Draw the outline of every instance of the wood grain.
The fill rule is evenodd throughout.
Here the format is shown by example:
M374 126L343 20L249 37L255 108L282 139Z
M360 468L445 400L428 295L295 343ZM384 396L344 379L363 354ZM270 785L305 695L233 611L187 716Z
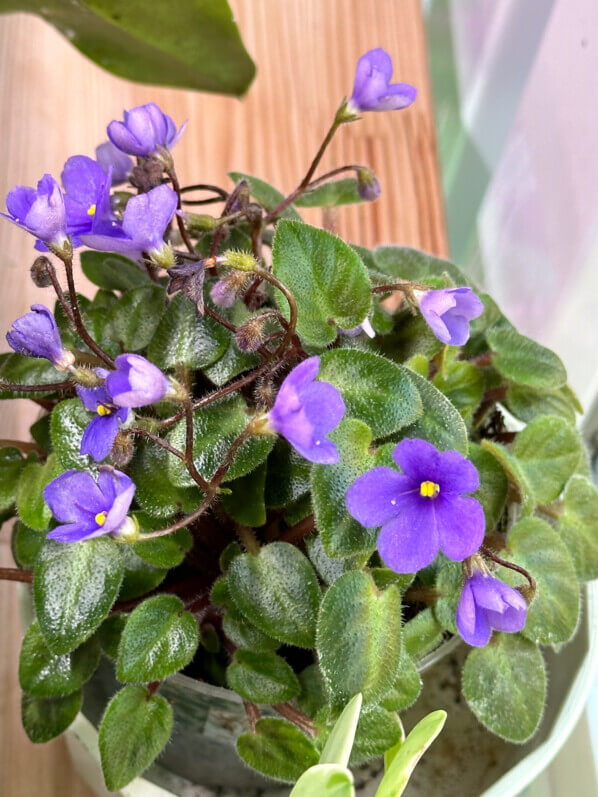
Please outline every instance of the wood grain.
M371 114L341 130L322 163L322 171L350 162L363 162L375 170L384 192L375 204L338 210L334 223L339 234L356 243L398 242L446 255L446 241L423 30L419 0L251 0L231 0L247 45L258 66L258 78L243 100L135 85L108 75L78 53L50 27L33 16L19 14L0 18L0 139L2 143L1 198L16 183L33 185L45 171L58 176L69 154L92 154L96 145L104 140L107 121L120 117L123 109L154 99L178 122L189 119L188 129L174 152L182 181L227 184L226 171L237 170L256 174L288 192L300 181L342 97L351 91L355 61L365 50L381 45L393 54L397 79L419 87L417 103L401 113ZM61 739L43 747L30 744L20 726L20 694L16 675L21 635L14 584L0 583L3 643L0 653L0 671L3 687L0 699L0 750L1 794L12 797L30 793L48 797L89 797L90 792L73 771ZM28 270L34 256L31 238L13 226L2 222L2 333L33 301L54 302L49 288L42 292L29 281ZM30 401L2 403L0 437L25 439L36 409ZM0 565L11 564L7 527L0 543ZM320 211L305 212L306 221L321 223Z

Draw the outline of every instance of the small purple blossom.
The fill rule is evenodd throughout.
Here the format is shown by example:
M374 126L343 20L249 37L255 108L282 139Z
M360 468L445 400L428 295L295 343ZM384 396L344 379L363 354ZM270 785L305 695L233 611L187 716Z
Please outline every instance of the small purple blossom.
M51 175L45 174L35 188L24 186L17 186L10 191L6 197L7 213L0 214L32 234L41 242L61 248L66 241L66 214L63 196L59 185Z
M100 461L106 458L110 453L121 424L125 423L129 420L130 412L129 408L116 406L112 397L107 390L105 384L92 387L76 386L77 393L86 409L97 414L87 426L81 441L80 453L89 455L96 461ZM94 371L100 378L105 379L109 373L106 369L99 368Z
M107 131L110 141L121 151L127 154L140 157L148 157L154 153L160 148L170 148L178 141L184 130L186 123L177 131L173 120L154 103L148 103L124 112L124 122L113 120L108 126Z
M481 315L484 309L484 305L477 295L468 287L431 290L425 292L420 296L419 304L422 315L438 339L447 344L459 346L466 343L470 335L469 322Z
M401 469L400 473L391 468L382 466L374 468L361 476L351 485L347 493L346 502L349 513L365 527L381 526L377 545L380 556L389 568L400 573L415 572L432 563L440 548L449 559L460 561L476 552L484 539L485 521L482 507L477 500L464 494L473 492L479 488L479 475L474 465L457 451L440 452L430 443L420 439L404 439L393 450L393 459Z
M320 365L320 358L316 356L307 359L293 369L284 380L279 390L273 407L269 414L269 422L273 430L287 439L290 444L305 458L315 463L332 464L339 462L339 454L336 445L325 437L340 423L345 411L345 406L340 392L332 384L315 381Z
M63 543L77 542L110 533L121 534L129 530L127 514L135 492L135 485L127 475L108 466L100 466L97 483L90 473L77 470L67 471L48 484L44 490L44 498L58 521L62 524L48 533L47 537Z
M370 338L372 339L375 337L376 333L370 321L367 317L359 326L352 328L348 329L340 328L339 326L339 330L344 336L351 337L356 337L363 332Z
M210 291L210 296L214 304L219 307L228 308L232 307L235 303L237 296L237 288L228 281L220 279L213 286Z
M386 51L380 48L375 48L364 54L359 60L357 65L353 92L348 104L349 108L357 113L364 111L380 111L402 109L413 103L418 91L411 85L404 83L390 84L393 71L392 59Z
M172 385L169 379L154 365L141 355L133 354L122 354L115 359L116 370L112 371L107 375L105 386L114 404L120 407L135 408L152 404L163 399L172 389Z
M112 168L112 185L118 185L127 181L133 169L134 163L131 157L120 150L110 141L106 141L97 147L95 151L96 157L96 161L107 175Z
M457 609L456 622L460 634L467 644L477 647L484 647L489 641L493 630L511 633L521 632L525 625L528 605L520 592L496 578L478 571L466 580Z
M58 370L65 370L74 363L74 355L69 351L64 349L54 316L48 308L40 304L31 305L31 311L13 322L13 327L6 335L7 343L18 353L26 356L49 359Z
M148 192L131 198L126 205L122 225L111 222L111 211L109 205L102 212L96 211L91 232L81 235L81 241L86 245L96 250L121 253L135 258L140 256L142 252L147 252L151 255L159 256L168 245L163 240L164 233L176 210L177 204L177 195L170 187L164 184L153 189Z
M81 243L79 235L92 232L94 218L98 209L110 208L111 171L107 174L97 162L87 156L77 155L69 158L65 163L61 178L65 194L64 198L67 223L67 233L73 236L73 245L77 247ZM116 222L114 217L109 210L107 221Z
M379 182L374 174L370 169L362 168L357 171L357 188L359 196L365 201L374 201L381 195L381 188Z

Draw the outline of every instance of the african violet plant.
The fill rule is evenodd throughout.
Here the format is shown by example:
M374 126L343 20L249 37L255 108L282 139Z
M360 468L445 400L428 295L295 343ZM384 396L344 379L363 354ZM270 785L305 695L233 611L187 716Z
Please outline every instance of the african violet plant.
M491 732L518 743L531 738L542 718L547 683L541 647L568 642L579 623L580 582L598 576L598 496L589 479L587 456L574 423L579 407L558 356L516 331L492 300L451 263L399 245L366 250L301 221L300 208L375 200L381 187L368 167L353 164L316 177L321 156L337 130L366 112L406 108L416 97L412 86L391 83L390 56L376 49L360 58L353 95L341 103L317 156L296 189L286 197L258 178L233 172L233 189L203 184L180 186L171 149L182 132L154 103L131 110L108 126L109 141L98 149L96 160L78 154L65 163L61 184L46 174L35 188L17 187L7 195L7 217L35 236L41 254L32 266L33 281L57 294L53 312L41 303L14 323L6 338L14 353L1 355L1 398L27 397L41 407L30 442L4 441L0 457L2 518L17 516L12 543L18 569L3 569L1 577L33 583L36 619L25 634L19 668L24 726L32 741L44 742L67 729L81 706L82 686L93 674L102 653L113 659L121 688L108 703L98 734L108 788L119 788L145 769L169 741L174 710L160 694L160 683L177 672L235 690L245 701L249 729L237 739L241 759L264 774L291 782L315 764L342 709L359 692L364 700L351 761L361 763L396 746L402 735L398 714L416 701L422 687L417 662L453 634L471 647L463 669L463 694L476 716ZM92 300L76 293L72 250L82 245L81 270L99 288ZM189 210L220 203L213 216ZM60 261L67 289L52 260Z

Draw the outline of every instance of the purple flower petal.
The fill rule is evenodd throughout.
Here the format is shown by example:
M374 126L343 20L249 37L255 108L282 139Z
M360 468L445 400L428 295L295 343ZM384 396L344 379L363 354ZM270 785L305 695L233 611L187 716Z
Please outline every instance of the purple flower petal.
M424 293L419 302L420 309L424 318L436 336L444 343L452 345L462 345L469 339L469 322L480 315L484 309L483 303L468 286L462 288L430 290Z
M392 59L388 53L381 48L376 48L366 53L359 59L356 70L355 81L350 103L357 111L377 111L401 109L411 104L416 99L417 91L412 85L402 83L390 84L393 71Z
M466 580L459 603L456 616L456 621L459 632L465 641L472 646L483 646L488 643L492 629L503 632L516 633L522 630L525 624L527 612L527 604L521 593L496 578L479 571Z
M164 184L155 188L148 192L132 198L127 204L123 219L123 230L128 237L137 242L141 248L149 251L163 246L163 235L177 208L177 195L169 186Z
M118 530L125 520L136 490L135 485L127 475L111 468L100 468L99 485L106 497L110 499L111 505L102 528L104 533Z
M67 523L86 521L91 517L105 509L105 500L98 486L91 475L85 471L70 470L59 476L47 485L43 491L44 499L58 520Z
M404 473L408 474L413 481L419 483L429 480L435 480L439 473L440 461L440 453L432 444L422 439L415 438L401 440L391 454L394 460Z
M152 404L164 398L171 388L171 383L161 371L144 357L134 354L122 354L115 361L116 370L110 373L106 379L106 387L115 404L122 407L140 407Z
M147 157L157 151L159 147L166 148L175 145L183 131L184 124L177 133L175 124L170 117L162 112L155 103L149 103L124 112L124 122L112 121L108 126L107 130L110 141L120 150L130 155L141 157Z
M339 391L332 384L321 382L314 382L302 395L303 408L307 417L321 433L325 434L337 427L345 414L345 404Z
M437 499L432 501L436 514L436 519L441 550L449 558L455 561L461 561L475 553L483 542L485 529L485 516L481 505L475 498L450 495L443 496L441 492Z
M69 543L77 542L97 536L103 533L92 519L89 520L60 525L53 529L46 535L48 539L52 539L58 542Z
M64 349L54 316L48 308L40 304L31 305L31 312L26 314L15 321L12 328L6 335L6 340L15 351L25 356L44 358L52 362L56 367L64 369L74 362L74 358L72 354Z
M461 636L467 644L477 647L484 647L489 641L492 633L490 625L484 613L477 610L470 583L468 581L464 587L457 610L456 617L456 625Z
M101 461L108 457L112 449L113 444L119 429L119 417L115 414L103 416L99 415L92 419L86 428L82 437L80 450L82 454L89 455L96 461Z
M128 178L133 168L134 164L133 159L120 150L110 141L106 141L97 147L95 152L96 156L96 160L107 175L112 168L112 185L117 185L125 182Z
M379 526L398 515L403 504L402 497L406 495L411 495L420 486L414 484L410 478L387 467L381 466L372 469L356 479L347 491L346 503L349 513L365 527L374 527Z
M58 245L62 245L66 239L66 214L63 196L58 184L49 174L45 174L38 183L36 189L24 186L18 186L11 190L6 198L8 214L1 214L38 238L41 242Z
M439 480L441 483L441 490L444 495L448 492L461 494L474 492L480 487L480 481L478 471L472 462L463 457L463 455L456 451L446 451L439 454Z
M382 559L389 568L399 573L408 573L415 572L430 564L438 553L439 545L433 502L416 496L411 496L404 499L401 514L390 520L382 526L378 539L378 551Z

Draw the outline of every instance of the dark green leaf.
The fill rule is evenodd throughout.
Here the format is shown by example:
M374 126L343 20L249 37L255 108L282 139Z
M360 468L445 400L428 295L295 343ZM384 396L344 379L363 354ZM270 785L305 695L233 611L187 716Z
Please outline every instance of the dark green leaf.
M150 285L134 288L124 294L112 310L109 321L113 338L127 351L139 351L145 348L149 344L157 330L161 317L164 312L165 290L157 285Z
M486 531L489 532L493 530L501 516L506 502L508 481L504 471L500 464L493 455L476 444L470 442L469 457L478 470L481 485L474 495L483 507L486 520Z
M133 610L127 621L119 646L117 664L117 676L122 682L137 683L146 683L161 680L184 668L192 659L198 645L198 633L197 624L192 614L184 610L184 604L177 596L164 594L149 598Z
M40 358L27 357L16 353L0 354L0 382L11 384L35 385L62 382L67 378L64 373L58 372L48 360ZM16 398L20 397L31 398L32 393L9 390L2 390L0 394L0 399ZM35 393L36 398L42 398L48 395L53 391L45 392L41 391Z
M237 184L241 179L246 180L249 185L252 196L268 211L272 210L276 207L284 200L285 196L278 190L261 179L241 172L237 172L233 171L228 173L230 178ZM290 219L300 221L301 217L291 205L284 210L281 215L282 218Z
M45 539L44 534L30 528L18 520L14 525L13 529L11 542L12 552L16 562L20 567L30 569L34 566L37 555L43 544Z
M522 515L526 516L532 513L537 503L537 500L534 494L530 483L518 459L506 448L500 444L484 438L481 442L483 450L489 453L495 458L502 468L510 484L515 487L518 493L522 509Z
M295 782L306 769L317 764L319 759L318 752L315 746L296 726L284 719L272 718L262 718L256 722L255 733L243 733L237 740L237 749L240 756L249 766L267 776L287 782Z
M272 652L257 652L246 650L237 650L232 661L227 670L227 678L229 686L242 697L246 700L257 703L270 704L280 703L290 700L298 695L300 691L299 682L291 667L283 658Z
M308 559L295 547L288 543L276 542L263 547L258 555L246 554L233 559L228 571L228 582L230 593L239 610L256 626L266 634L289 644L310 648L314 646L317 614L320 601L320 589L316 575Z
M431 608L427 608L421 611L405 624L403 628L403 642L405 651L416 660L435 649L441 643L443 636L443 629L434 614Z
M494 353L492 364L500 373L512 382L537 389L554 389L563 386L567 380L566 370L557 355L533 340L522 335L512 328L505 328L501 326L494 326L487 330L486 337L491 349Z
M30 426L30 434L34 441L43 449L50 454L53 449L53 445L50 430L51 414L45 414L36 421Z
M98 631L97 634L103 652L112 659L116 660L121 636L127 621L128 615L122 614L115 614L110 616L103 622Z
M80 689L85 682L91 677L97 666L100 654L100 644L95 636L70 653L56 655L50 651L40 630L38 622L34 622L28 629L23 640L19 663L19 681L23 691L36 697L49 698L66 696Z
M364 201L359 194L358 189L358 183L356 177L350 177L341 179L329 181L301 195L294 203L296 207L304 207L308 208L319 207L335 207L339 206L359 203Z
M80 453L81 441L86 428L94 417L91 413L86 411L79 398L60 402L54 408L51 418L51 432L54 450L58 460L64 470L73 469L89 469L90 457Z
M422 688L422 681L413 659L403 650L400 657L399 670L397 678L392 688L381 703L382 707L389 711L398 712L404 711L408 708L417 700Z
M181 529L168 535L136 543L132 547L135 554L150 565L161 568L170 568L175 567L182 562L186 554L193 547L193 539L191 533L186 529ZM162 528L162 521L141 512L135 512L134 516L138 522L141 532L147 532Z
M23 694L21 702L22 721L26 734L32 743L45 743L63 733L72 723L81 709L82 701L82 692L80 690L64 697L44 699Z
M401 644L401 597L398 588L394 585L379 593L371 577L366 573L354 571L345 574L336 580L326 593L322 602L319 616L316 645L321 670L333 702L337 705L343 705L354 695L361 691L365 704L377 703L392 687L398 674Z
M225 353L229 341L228 334L224 328L207 316L199 316L192 302L182 293L178 293L172 299L160 321L148 349L148 358L164 371L179 365L192 369L204 368L216 362Z
M468 286L472 285L471 279L452 263L412 248L391 245L389 246L378 246L375 250L374 255L377 268L382 272L398 279L419 282L427 281L430 277L441 277L446 273L457 286Z
M398 743L403 736L403 729L397 714L386 710L380 706L370 706L361 712L350 761L351 765L357 766L380 756L391 747Z
M302 339L313 346L325 346L333 342L337 335L337 327L351 329L361 324L366 317L371 305L371 288L368 272L356 252L346 243L331 233L301 223L282 220L277 229L273 246L273 270L276 277L289 288L295 299L298 311L297 332ZM277 300L285 317L289 317L288 302L278 291Z
M146 271L138 264L118 254L95 251L85 251L80 256L81 266L84 274L91 282L103 289L110 290L125 291L149 284L150 279Z
M168 568L158 567L148 562L136 554L133 545L125 545L122 549L124 569L124 575L118 598L124 601L146 594L158 586L165 578L168 573Z
M229 486L231 493L222 497L222 506L230 517L237 522L247 526L256 528L266 524L266 510L264 497L266 480L266 464L264 463L255 470L248 474L230 483Z
M573 561L578 577L582 580L587 581L598 578L598 493L592 483L586 477L579 475L574 475L566 485L563 500L563 512L558 523L558 531Z
M437 373L433 380L433 385L440 390L459 411L467 424L471 423L474 411L478 407L484 392L484 379L480 370L472 364L464 361L453 361L446 364L445 368Z
M168 479L167 466L168 460L172 458L165 449L146 441L141 441L136 444L136 452L131 464L131 477L136 485L135 499L142 509L153 517L162 518L169 518L180 511L187 513L191 512L198 507L202 499L202 495L198 487L177 487Z
M304 458L283 438L279 437L268 459L266 485L265 491L266 503L269 508L284 508L308 493L310 486L311 463Z
M542 655L536 645L517 634L495 634L490 644L482 648L473 649L468 655L463 672L463 692L470 708L482 724L492 732L509 741L521 743L526 741L535 733L543 714L546 692L546 677Z
M10 447L0 449L0 512L2 513L13 507L16 501L18 484L21 473L27 462L18 449Z
M403 436L410 438L421 438L430 442L440 450L456 450L466 455L468 451L468 441L467 430L459 412L444 394L428 381L415 372L404 369L419 391L423 406L423 413L418 421L403 430Z
M422 402L418 391L409 376L408 371L377 355L356 350L337 349L321 355L321 364L318 376L318 381L331 383L340 391L346 406L346 417L352 417L364 422L370 427L375 438L385 437L415 422L422 415Z
M552 390L544 389L540 390L514 384L509 390L505 402L507 409L516 417L527 424L537 417L543 415L559 416L574 425L576 418L576 408L567 386Z
M47 484L59 475L63 470L55 455L51 454L45 463L31 462L22 470L18 486L16 503L19 516L26 525L35 530L41 531L46 529L52 517L52 512L43 497L43 491Z
M35 569L34 586L34 596L36 611L41 630L48 646L56 654L68 653L89 638L108 614L117 596L123 574L122 556L117 543L106 537L97 537L86 541L66 544L47 540L39 553Z
M115 791L125 786L148 767L165 746L171 735L173 720L172 708L164 698L158 695L150 696L144 687L129 685L117 692L110 701L103 717L99 731L99 745L102 767L107 788L111 791Z
M223 621L223 630L227 638L236 646L248 650L259 652L266 652L275 650L280 646L280 642L274 639L261 631L244 617L238 609L233 605L228 605Z

